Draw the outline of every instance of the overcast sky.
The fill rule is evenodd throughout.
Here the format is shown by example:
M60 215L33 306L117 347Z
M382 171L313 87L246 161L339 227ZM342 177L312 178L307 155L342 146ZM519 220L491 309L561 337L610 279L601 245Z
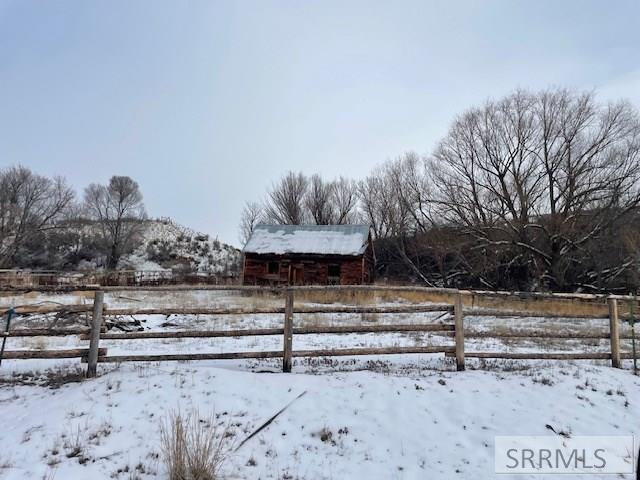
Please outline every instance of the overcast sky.
M112 174L129 175L140 183L150 216L169 216L184 224L238 245L238 220L244 201L260 199L268 186L289 169L332 176L362 177L374 166L409 149L428 154L446 131L455 115L491 97L500 97L518 87L537 89L555 85L598 90L602 99L625 97L640 105L640 1L621 1L378 1L235 1L54 1L0 0L0 166L23 164L44 175L63 174L80 192L89 182L106 182Z

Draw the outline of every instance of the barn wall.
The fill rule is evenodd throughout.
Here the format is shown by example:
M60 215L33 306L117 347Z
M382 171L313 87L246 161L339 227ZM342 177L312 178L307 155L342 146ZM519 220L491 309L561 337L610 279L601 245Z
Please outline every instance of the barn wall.
M247 254L245 256L243 281L244 285L270 285L287 284L289 280L289 270L296 270L296 284L313 284L324 285L329 283L329 265L340 265L340 284L344 285L355 284L360 284L364 281L369 283L372 279L368 269L369 265L363 255L354 257L294 255L283 256ZM269 262L280 262L280 273L275 275L268 273Z
M371 241L369 241L369 244L363 256L363 278L362 283L366 284L373 283L375 276L375 258L373 248Z
M362 283L363 273L363 260L361 256L351 260L343 261L341 265L340 285L360 284Z

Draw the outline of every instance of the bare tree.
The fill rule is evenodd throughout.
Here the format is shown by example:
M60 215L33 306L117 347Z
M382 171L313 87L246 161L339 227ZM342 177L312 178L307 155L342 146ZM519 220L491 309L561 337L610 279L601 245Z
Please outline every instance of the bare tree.
M49 229L56 228L56 222L62 219L73 202L74 194L63 178L59 177L51 179L35 174L27 168L21 166L17 166L0 171L0 264L4 267L15 267L20 263L19 255L29 242L33 242Z
M333 224L347 224L352 223L356 220L357 216L356 212L358 203L358 188L357 183L344 177L340 177L336 180L329 182L323 180L318 174L314 174L310 179L305 201L305 205L308 215L315 223L320 225Z
M331 184L331 203L333 206L333 215L331 221L334 224L350 224L356 222L358 219L357 209L358 205L358 186L356 182L341 176Z
M247 202L244 207L241 215L240 234L240 239L243 246L249 239L256 225L264 221L264 208L259 202Z
M334 206L332 202L332 195L334 191L334 184L325 182L319 174L313 174L309 181L306 194L304 198L304 206L315 223L319 225L326 225L334 223Z
M141 229L143 221L146 217L142 196L137 182L126 176L112 176L108 185L91 184L85 189L84 204L88 215L98 226L105 248L105 253L107 260L107 267L111 269L116 268L121 255L129 251L134 247Z
M358 189L363 216L372 227L376 238L383 238L411 234L411 214L409 210L409 205L401 200L401 190L404 186L398 183L394 171L394 162L390 162L380 167L376 167L372 173L359 183Z
M265 215L267 220L279 224L302 224L305 220L305 214L304 201L308 186L308 179L301 173L288 172L269 192L265 208Z
M256 223L291 224L314 223L319 225L344 224L354 223L361 218L358 208L358 184L352 180L342 177L332 181L326 181L319 174L315 174L308 178L300 173L289 172L268 192L267 201L263 204L252 202L247 203L243 210L240 225L240 235L242 243L246 243Z
M350 223L359 220L371 224L377 242L377 253L397 271L423 283L486 288L576 290L600 291L625 288L640 262L630 240L640 231L640 120L637 110L627 102L599 103L592 92L582 93L563 89L553 89L536 93L520 91L460 114L431 157L422 157L411 151L383 164L357 183L343 178L329 183L316 174L310 178L290 172L272 188L265 206L266 218L273 223Z
M405 221L406 226L411 230L417 232L426 232L438 223L434 209L432 180L430 176L430 163L414 152L407 152L401 156L390 162L386 166L387 175L394 191L396 199L402 210L408 217Z
M443 217L453 224L462 226L477 239L477 248L492 247L512 250L510 264L525 267L531 276L529 287L536 288L535 283L558 289L568 289L568 273L585 258L585 248L611 224L638 207L640 203L640 124L637 113L627 102L598 104L591 93L577 94L567 90L552 90L536 94L519 91L497 102L488 102L483 108L470 110L458 118L434 155L434 179L439 188L437 202Z

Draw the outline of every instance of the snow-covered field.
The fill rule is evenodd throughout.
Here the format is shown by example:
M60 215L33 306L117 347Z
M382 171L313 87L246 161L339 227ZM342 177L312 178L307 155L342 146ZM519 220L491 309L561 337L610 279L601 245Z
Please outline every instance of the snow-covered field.
M640 379L627 370L611 369L606 362L467 361L468 371L456 373L453 361L440 355L395 355L330 359L294 359L293 374L282 374L279 360L217 361L100 365L98 378L80 381L82 367L78 360L41 360L3 361L0 373L0 479L167 478L160 456L159 424L169 411L198 409L201 415L215 414L220 424L229 428L228 446L237 445L260 425L303 392L307 392L266 428L233 453L224 466L224 478L239 479L405 479L494 478L493 447L496 435L555 435L549 428L572 435L640 435ZM101 341L111 354L245 351L282 349L281 336L267 337ZM281 305L281 299L248 297L225 292L207 292L152 295L125 292L106 295L109 306L180 304L186 306ZM294 336L294 349L367 346L451 344L452 339L432 333ZM144 330L281 327L282 315L171 317L158 316L136 317ZM469 339L465 345L468 351L607 351L608 342L503 341L495 339ZM567 319L504 319L473 317L465 319L470 330L505 329L543 328L606 331L606 321ZM296 315L295 325L446 321L438 313L379 315ZM74 337L9 339L7 348L62 348L87 344ZM78 303L89 300L69 295L61 297L2 298L2 305L32 303L50 300ZM44 320L17 319L14 328L30 325Z

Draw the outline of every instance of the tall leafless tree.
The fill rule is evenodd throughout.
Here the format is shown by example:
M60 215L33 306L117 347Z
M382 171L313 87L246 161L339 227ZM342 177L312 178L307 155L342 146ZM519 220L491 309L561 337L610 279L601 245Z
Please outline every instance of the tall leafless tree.
M538 92L520 91L461 114L431 156L422 157L411 151L383 164L357 183L343 178L328 183L317 174L309 178L290 172L270 191L264 216L273 223L349 223L359 220L369 223L384 252L377 252L413 279L450 286L480 286L484 288L587 290L596 291L620 287L638 266L638 256L628 240L640 232L640 123L637 110L626 102L599 103L592 92L583 93L562 89Z
M249 239L256 225L264 221L264 206L257 202L247 202L244 207L241 214L240 235L240 239L243 246Z
M340 177L331 184L331 203L333 206L333 215L331 224L351 224L358 221L358 184L354 181L344 177Z
M0 265L4 267L18 267L20 251L28 244L49 229L56 228L56 222L62 219L73 202L74 194L72 190L61 177L50 179L36 174L27 168L21 166L17 166L0 171Z
M320 225L326 225L334 223L335 214L333 201L334 184L325 182L319 174L313 174L309 180L306 194L304 198L304 205L314 223Z
M377 238L383 238L399 236L410 234L414 229L412 225L412 216L409 203L404 201L401 190L404 188L403 179L399 178L398 169L398 161L392 161L376 168L364 180L360 181L358 188L362 215L372 227Z
M279 224L302 224L305 220L305 215L304 201L308 185L308 179L301 173L288 172L277 184L273 185L272 189L268 192L268 196L265 207L265 216L268 221Z
M511 261L526 267L532 276L530 281L561 289L569 287L567 273L585 257L584 249L610 225L640 205L640 124L637 112L626 102L599 104L592 93L579 94L566 90L551 90L539 93L519 91L499 101L488 102L483 108L473 109L458 118L433 157L434 182L439 188L437 199L441 214L451 223L462 226L477 239L477 248L508 248L512 250Z
M112 176L108 185L92 184L85 189L84 203L88 216L96 222L104 244L107 268L113 269L117 267L121 255L132 249L138 239L146 215L143 202L143 198L137 182L126 176Z

